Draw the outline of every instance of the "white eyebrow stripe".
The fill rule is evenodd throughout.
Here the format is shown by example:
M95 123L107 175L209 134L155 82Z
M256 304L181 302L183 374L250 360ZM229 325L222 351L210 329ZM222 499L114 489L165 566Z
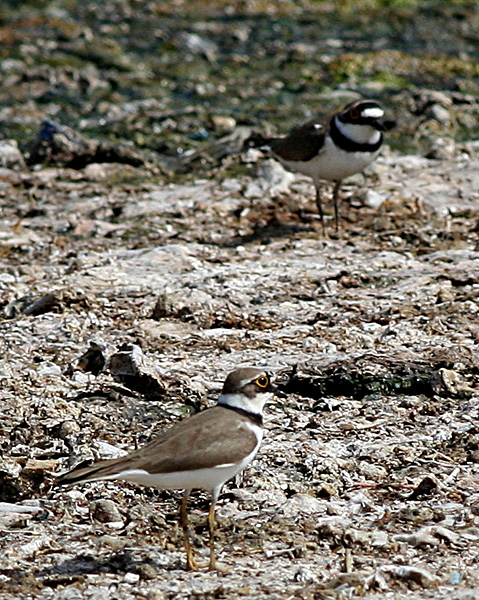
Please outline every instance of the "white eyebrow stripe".
M368 108L364 109L361 113L361 116L368 118L379 118L383 116L384 116L384 112L381 108L377 107L371 107L373 108Z

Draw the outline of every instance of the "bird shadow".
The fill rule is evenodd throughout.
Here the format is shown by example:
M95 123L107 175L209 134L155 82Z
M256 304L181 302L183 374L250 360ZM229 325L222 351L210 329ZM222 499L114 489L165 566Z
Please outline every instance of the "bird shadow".
M103 573L109 572L114 573L124 572L127 566L129 569L134 560L132 553L128 551L123 550L114 553L103 559L99 559L87 554L81 554L66 560L50 568L43 569L37 573L41 576L56 575L70 576L86 574Z
M309 233L317 231L312 224L287 223L283 223L274 218L263 224L255 224L252 231L248 233L225 237L212 243L218 246L229 248L245 245L257 242L261 242L265 244L271 243L272 239L285 238L290 238L295 235L303 233Z
M80 576L105 573L120 574L130 572L139 574L147 562L154 570L159 570L161 567L155 563L153 558L138 557L133 550L123 549L112 553L101 559L95 557L87 554L80 554L72 558L66 559L60 563L51 567L40 570L36 576L43 579L43 583L48 585L48 581L53 582L74 579Z

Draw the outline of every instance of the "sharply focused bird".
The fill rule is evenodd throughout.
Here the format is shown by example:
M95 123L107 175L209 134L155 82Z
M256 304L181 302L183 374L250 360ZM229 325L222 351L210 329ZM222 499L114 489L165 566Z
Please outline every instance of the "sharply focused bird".
M240 472L252 461L258 451L263 437L262 418L264 405L276 391L268 374L260 368L247 367L234 370L226 379L217 406L205 410L176 424L162 433L142 448L119 458L99 461L89 466L77 468L60 476L56 482L60 484L72 484L103 480L122 480L160 489L185 489L180 512L180 517L187 557L187 567L194 570L198 568L189 542L188 527L187 500L192 489L200 488L211 492L212 496L208 517L210 537L210 569L217 569L214 546L215 506L223 485Z
M313 180L316 192L316 202L321 222L324 230L324 220L320 181L325 180L334 181L333 198L336 231L339 229L339 192L342 180L365 169L377 156L383 143L383 132L392 129L396 121L385 119L385 111L377 102L370 100L358 100L350 104L324 121L312 120L294 129L285 137L266 137L256 134L246 141L247 146L259 147L267 151L287 168L310 176Z

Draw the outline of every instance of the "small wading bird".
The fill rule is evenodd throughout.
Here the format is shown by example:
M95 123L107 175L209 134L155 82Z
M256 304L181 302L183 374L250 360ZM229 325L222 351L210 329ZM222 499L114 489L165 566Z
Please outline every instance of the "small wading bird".
M210 569L217 569L214 546L215 505L224 484L247 466L256 455L263 437L262 418L264 405L276 391L267 373L260 369L248 367L237 369L228 375L216 406L203 411L174 425L140 449L120 458L100 461L83 468L77 468L59 477L57 482L61 484L71 484L102 480L122 480L160 489L185 489L180 512L180 517L187 557L188 568L197 570L188 535L187 499L192 489L199 488L212 492L212 497L208 517L210 540Z
M316 203L324 231L324 220L320 180L334 181L333 198L336 231L339 229L339 191L343 179L364 170L377 156L383 143L383 132L392 129L396 121L384 119L385 112L378 103L370 100L360 100L352 103L323 122L315 120L310 121L294 129L285 137L273 137L269 138L256 134L246 141L248 147L258 147L267 151L288 169L310 176L313 180L316 192Z

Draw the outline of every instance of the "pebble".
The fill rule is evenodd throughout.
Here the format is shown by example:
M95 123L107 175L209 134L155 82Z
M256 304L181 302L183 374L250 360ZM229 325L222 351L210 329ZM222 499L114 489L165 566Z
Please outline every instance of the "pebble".
M386 468L381 465L373 464L364 461L360 461L358 468L360 473L369 479L375 481L382 480L386 478L388 473Z
M400 534L393 536L393 540L399 542L404 542L415 547L435 546L439 545L439 540L435 537L427 530L421 530L415 533L409 534Z
M367 531L352 529L347 529L344 533L344 539L350 541L356 545L367 547L374 547L378 548L390 546L389 535L384 531L379 530L373 531Z
M148 563L142 563L137 566L137 570L139 575L141 579L146 580L150 580L156 578L158 574L158 570L152 565Z
M325 503L308 494L299 493L294 495L283 504L282 511L285 517L294 517L300 514L308 515L321 513L324 514L326 509L325 507Z
M289 193L291 183L296 179L296 176L282 167L280 163L272 159L266 159L260 165L258 169L258 181L252 180L247 187L244 193L245 198L263 198L267 192L268 197L274 197L284 193Z
M81 432L81 427L75 420L67 419L61 423L58 433L59 437L63 439L67 438L72 435Z
M438 160L448 160L453 159L456 153L457 149L455 140L451 138L447 137L441 137L433 139L431 143L429 149L426 154L427 158L430 158Z
M166 600L167 597L165 593L160 589L152 589L148 591L147 598L149 600Z
M372 189L368 189L365 194L365 199L364 201L367 206L371 208L378 208L386 201L388 196L384 193L378 192Z
M125 540L117 536L106 534L102 536L97 540L99 546L106 546L115 549L119 549L125 546Z
M64 496L68 497L73 501L83 500L85 497L85 493L77 489L72 489L64 492L63 493Z
M1 188L5 189L13 185L18 185L21 183L21 179L20 174L12 169L8 168L1 167L1 162L0 165L0 182Z
M116 504L112 500L106 499L98 499L100 500L93 501L90 506L90 513L95 520L104 523L123 523L123 520Z
M3 140L0 140L0 166L6 168L25 168L25 162L22 154L19 149L17 141L13 139L7 139Z
M43 361L45 362L40 363L38 367L38 374L42 376L60 376L62 373L61 367L55 364L48 361Z
M429 166L429 160L423 157L415 155L405 155L401 156L396 156L390 160L393 165L399 166L405 171L409 171L425 169Z
M236 125L236 121L233 117L222 115L212 115L211 120L216 130L220 132L224 132L231 131Z
M438 578L434 575L424 568L416 566L402 566L395 569L395 574L398 578L416 583L426 588L435 586L438 582Z
M455 585L459 584L462 580L462 574L458 571L454 571L450 574L448 582L453 585Z
M451 121L451 115L449 110L440 104L436 103L429 108L431 117L440 123L444 125L449 125Z

